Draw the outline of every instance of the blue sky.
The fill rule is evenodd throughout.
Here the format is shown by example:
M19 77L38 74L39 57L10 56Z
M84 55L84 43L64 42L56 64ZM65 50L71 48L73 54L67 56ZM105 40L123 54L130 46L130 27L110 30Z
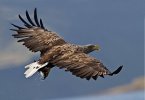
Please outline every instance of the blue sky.
M87 94L96 93L107 88L115 86L124 84L139 76L143 76L144 72L143 70L144 64L144 28L143 24L144 20L144 0L116 0L118 1L110 0L46 0L24 0L26 1L15 0L11 1L7 0L1 0L0 3L0 53L0 73L1 85L0 98L4 99L19 100L24 100L29 99L34 100L42 98L44 99L65 97L83 95ZM35 59L39 59L39 53L34 54L29 51L22 45L16 42L11 35L14 33L8 29L13 27L9 24L12 23L23 25L19 20L17 15L20 14L24 16L26 9L32 15L35 7L37 7L38 12L38 16L42 18L45 26L49 29L54 31L58 33L67 41L77 44L99 44L101 48L101 52L94 52L90 54L99 59L111 70L112 70L121 65L124 65L124 67L120 74L112 77L107 77L104 79L99 78L96 82L92 80L90 81L82 80L74 76L69 73L64 72L64 70L58 70L58 68L54 68L47 79L45 81L41 81L38 75L36 75L30 79L25 79L23 74L24 72L24 66L30 63ZM6 95L9 94L9 97Z

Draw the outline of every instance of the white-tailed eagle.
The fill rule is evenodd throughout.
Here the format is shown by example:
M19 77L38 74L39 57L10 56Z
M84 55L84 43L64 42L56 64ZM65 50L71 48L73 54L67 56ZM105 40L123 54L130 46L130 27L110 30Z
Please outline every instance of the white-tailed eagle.
M67 42L55 32L48 30L44 27L42 20L38 20L37 15L37 11L35 7L34 14L34 21L32 21L29 15L28 11L26 11L26 15L27 21L26 21L19 15L20 20L23 22L25 27L21 27L14 24L11 24L17 29L10 29L17 32L15 33L17 34L13 34L14 38L19 38L18 42L23 42L23 46L24 44L30 51L35 52L39 52L41 53L40 58L39 60L32 63L24 67L27 69L25 73L24 73L26 78L31 77L34 73L39 72L40 72L44 79L47 77L50 71L50 69L56 66L60 68L64 68L66 71L70 71L74 75L81 78L85 78L88 80L92 78L95 80L96 80L98 76L103 77L106 75L113 76L111 75L117 74L120 72L123 66L121 66L116 70L113 72L111 72L103 65L104 64L95 58L87 54L89 53L96 50L99 50L99 46L90 44L88 45L78 45L72 44Z

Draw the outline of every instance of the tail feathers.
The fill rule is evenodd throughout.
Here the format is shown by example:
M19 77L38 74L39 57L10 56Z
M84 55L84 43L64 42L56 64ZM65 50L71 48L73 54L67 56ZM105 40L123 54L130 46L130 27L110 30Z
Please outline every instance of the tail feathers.
M25 74L25 77L28 78L32 76L34 74L41 68L42 68L48 64L46 63L42 65L41 65L37 62L33 62L35 63L30 64L24 67L26 68L27 68L27 69L24 74Z

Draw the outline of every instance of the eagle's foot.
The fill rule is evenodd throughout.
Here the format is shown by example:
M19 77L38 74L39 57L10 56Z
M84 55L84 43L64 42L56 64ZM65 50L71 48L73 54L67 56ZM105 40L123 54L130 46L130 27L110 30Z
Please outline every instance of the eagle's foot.
M41 77L42 81L43 80L47 77L49 73L51 68L48 67L44 67L40 69L39 70Z

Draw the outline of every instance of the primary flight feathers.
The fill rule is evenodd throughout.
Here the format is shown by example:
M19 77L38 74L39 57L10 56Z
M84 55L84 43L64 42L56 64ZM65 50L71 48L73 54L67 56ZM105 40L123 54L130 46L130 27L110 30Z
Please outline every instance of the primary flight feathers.
M23 46L24 44L29 50L33 52L37 52L40 51L41 55L39 60L30 64L26 66L27 69L25 73L26 77L25 75L26 78L31 77L34 73L39 72L41 72L45 80L51 68L55 67L56 66L60 68L64 68L66 71L70 71L74 75L81 78L85 78L88 80L92 78L96 80L98 76L103 77L105 76L103 75L108 75L113 76L111 75L117 74L121 71L122 67L121 65L118 69L111 73L100 61L95 58L88 55L88 53L89 53L95 50L99 50L99 49L98 45L93 45L91 44L82 46L73 44L67 42L55 32L49 31L46 29L45 28L41 19L39 20L38 20L36 7L34 11L34 20L31 19L29 15L28 11L26 11L26 15L27 21L23 19L21 15L19 15L20 20L23 22L25 27L21 27L14 24L11 24L17 29L10 29L17 32L16 34L13 34L14 38L19 38L18 42L23 42Z

